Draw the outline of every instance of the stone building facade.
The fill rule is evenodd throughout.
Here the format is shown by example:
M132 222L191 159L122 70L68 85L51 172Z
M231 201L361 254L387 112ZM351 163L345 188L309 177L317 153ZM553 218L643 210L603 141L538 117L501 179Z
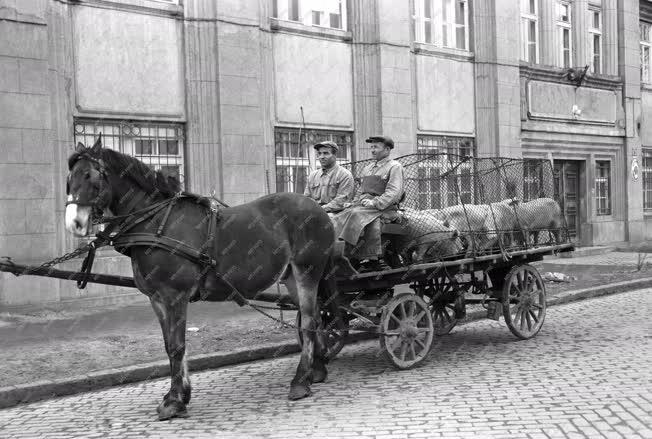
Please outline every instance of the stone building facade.
M363 139L381 133L394 137L397 155L436 150L478 155L552 159L557 172L555 182L578 242L584 246L652 238L652 171L652 74L650 63L652 4L645 0L209 0L0 0L0 255L8 254L18 261L39 262L73 249L78 243L64 229L66 159L77 142L89 143L102 131L106 146L137 156L156 168L179 176L188 191L216 194L230 204L242 203L274 191L302 190L307 170L315 164L310 144L327 137L342 145L340 162L369 157ZM79 292L71 282L0 274L0 307L60 302L93 303L130 300L135 291L92 285ZM99 253L97 271L130 274L129 262L108 249ZM579 87L564 76L568 68L588 65L590 70ZM640 174L632 175L632 163L639 163Z

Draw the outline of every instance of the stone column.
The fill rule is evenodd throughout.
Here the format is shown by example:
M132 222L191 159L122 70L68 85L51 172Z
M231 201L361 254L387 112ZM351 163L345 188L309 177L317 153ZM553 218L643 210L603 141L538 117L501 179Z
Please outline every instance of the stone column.
M556 62L557 51L556 38L555 13L556 9L556 2L550 1L539 1L539 18L540 40L540 64L550 66L554 66Z
M355 142L357 146L356 153L356 159L365 159L369 157L364 140L368 137L382 132L380 87L381 79L380 74L381 70L380 57L378 4L376 0L361 0L348 3L350 7L349 21L353 40L352 50L353 62L353 91Z
M631 242L638 242L644 239L642 180L639 176L638 182L633 180L630 169L635 153L640 163L640 155L641 141L637 126L637 120L641 112L640 67L639 14L639 3L626 0L618 0L618 33L621 37L618 42L619 68L624 85L623 96L623 106L625 110L626 131L625 144L626 170L626 189L625 193L627 209L626 222L627 239ZM612 194L613 198L621 194Z
M587 41L588 35L588 24L587 20L588 8L588 0L576 0L571 5L572 13L571 22L573 31L572 32L573 56L571 60L571 67L584 67L589 61Z
M603 22L603 59L604 73L610 75L618 75L618 25L617 0L602 0Z
M219 196L223 196L222 171L222 159L220 137L220 103L218 77L217 41L217 11L216 2L208 2L201 0L185 0L184 5L184 15L187 19L184 23L187 122L186 129L186 165L188 169L187 190L208 195L214 189Z

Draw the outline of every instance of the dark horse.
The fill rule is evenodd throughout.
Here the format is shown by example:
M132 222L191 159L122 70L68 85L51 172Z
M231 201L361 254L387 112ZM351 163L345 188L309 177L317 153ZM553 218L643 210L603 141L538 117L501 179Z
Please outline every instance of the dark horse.
M128 231L133 236L155 236L161 225L165 225L163 235L195 249L204 249L213 260L213 264L203 264L154 245L136 245L117 249L130 256L136 285L148 297L160 323L171 370L171 387L158 408L160 420L186 415L186 408L191 396L185 351L186 318L188 303L192 300L222 301L245 297L251 299L283 277L293 300L301 312L301 328L304 341L300 361L289 391L289 398L294 400L309 396L311 382L323 382L327 377L324 336L317 329L321 324L318 302L318 290L335 294L333 277L326 275L332 267L332 250L335 238L330 218L313 200L298 194L281 193L265 196L249 203L220 210L214 229L213 245L207 246L210 210L203 197L179 196L179 183L150 168L136 159L112 150L101 148L101 134L92 148L87 148L80 143L69 158L68 197L66 213L66 228L77 236L88 235L93 215L105 209L125 220L132 219L149 207L166 204L166 199L176 199L169 209L161 209L146 221L139 222Z

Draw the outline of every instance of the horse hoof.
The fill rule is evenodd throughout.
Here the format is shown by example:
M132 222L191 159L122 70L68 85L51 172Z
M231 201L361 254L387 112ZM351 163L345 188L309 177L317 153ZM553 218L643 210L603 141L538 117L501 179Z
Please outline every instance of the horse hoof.
M328 375L328 373L325 367L321 367L323 368L315 368L313 371L313 383L320 383L325 382Z
M298 400L310 396L312 393L309 386L306 384L292 384L290 390L288 397L289 400Z
M162 421L176 417L182 417L184 418L188 416L185 404L179 401L165 401L160 404L157 410L158 412L158 419Z

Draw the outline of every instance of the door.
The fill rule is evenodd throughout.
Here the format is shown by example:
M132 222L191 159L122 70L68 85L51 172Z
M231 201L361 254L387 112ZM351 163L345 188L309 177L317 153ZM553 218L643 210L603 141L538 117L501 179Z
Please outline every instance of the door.
M579 187L579 181L580 171L579 162L575 161L560 161L554 160L554 196L556 200L559 200L567 225L570 238L575 241L579 241L579 228L580 215L579 210L580 206Z

